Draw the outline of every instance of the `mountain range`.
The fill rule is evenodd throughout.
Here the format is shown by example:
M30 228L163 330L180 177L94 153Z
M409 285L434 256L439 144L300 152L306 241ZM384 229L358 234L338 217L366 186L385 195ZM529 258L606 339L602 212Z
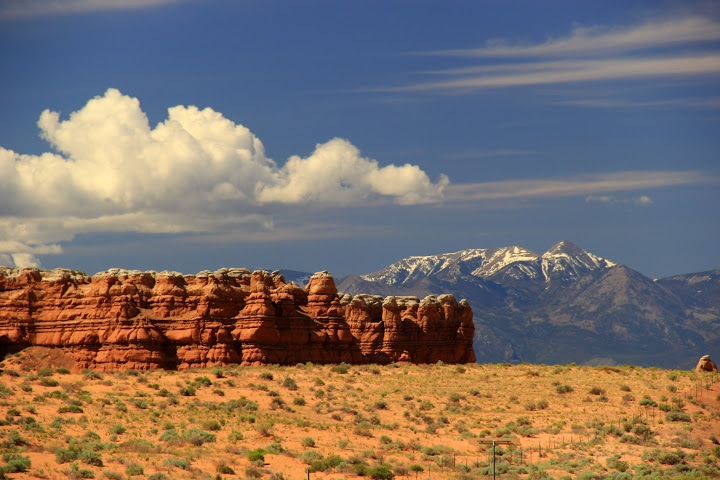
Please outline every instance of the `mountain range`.
M377 272L346 277L338 282L338 290L350 294L407 295L421 297L449 292L468 301L473 309L476 329L474 348L478 362L523 362L553 364L557 363L654 365L669 368L685 368L693 366L702 355L717 352L720 348L720 270L652 279L628 267L597 256L568 241L561 241L541 255L519 246L463 250L458 252L405 258ZM293 272L300 281L303 272Z

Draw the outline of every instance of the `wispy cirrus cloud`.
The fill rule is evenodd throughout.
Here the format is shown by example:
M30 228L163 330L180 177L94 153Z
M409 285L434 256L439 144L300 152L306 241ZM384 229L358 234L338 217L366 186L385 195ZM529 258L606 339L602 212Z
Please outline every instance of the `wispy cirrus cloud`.
M189 0L5 0L0 3L0 18L11 19L51 15L61 15L82 13L98 11L125 10L149 8L167 4L183 2Z
M543 43L532 45L513 45L502 39L489 40L484 47L424 52L420 54L433 55L471 57L535 57L580 56L627 52L662 47L684 46L700 43L720 40L720 23L714 19L702 16L687 16L682 18L662 19L650 19L638 25L622 26L575 26L566 38L549 38Z
M626 171L587 175L565 178L513 180L449 185L446 190L446 202L470 202L485 200L539 198L555 198L579 196L588 196L599 201L611 201L615 198L611 194L615 192L641 190L677 186L709 184L720 184L720 176L712 175L699 171ZM652 201L648 198L639 201L647 204Z
M489 40L483 47L422 52L417 55L448 57L458 57L459 61L470 61L475 64L421 72L434 78L381 89L388 92L403 93L433 92L459 94L489 89L646 79L714 78L720 73L720 22L709 16L693 16L648 20L635 25L574 27L569 35L562 37L552 37L543 42L535 44L513 44L506 40Z
M650 197L646 195L642 195L638 197L626 198L619 198L614 195L590 195L585 198L585 203L594 203L617 204L627 204L629 203L638 206L648 206L654 203Z

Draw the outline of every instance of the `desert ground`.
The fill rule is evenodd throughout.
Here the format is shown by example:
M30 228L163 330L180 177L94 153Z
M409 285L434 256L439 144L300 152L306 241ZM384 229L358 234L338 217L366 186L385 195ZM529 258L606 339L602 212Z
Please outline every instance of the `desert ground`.
M2 468L7 478L186 479L312 479L405 478L409 480L491 478L580 478L720 478L720 376L712 374L623 366L590 367L571 365L313 365L249 367L236 365L184 371L76 371L69 360L55 351L34 347L6 358L0 365L0 399L6 415L0 418L0 446L3 456ZM494 471L491 440L496 440Z

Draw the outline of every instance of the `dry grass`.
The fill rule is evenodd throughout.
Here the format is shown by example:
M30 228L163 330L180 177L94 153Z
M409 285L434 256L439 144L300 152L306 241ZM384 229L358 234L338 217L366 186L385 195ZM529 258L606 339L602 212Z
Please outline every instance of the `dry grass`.
M242 478L301 479L309 467L313 478L354 478L389 475L414 478L477 478L492 474L488 445L480 442L494 438L517 438L520 445L499 447L496 467L500 478L633 478L649 476L708 478L719 477L720 446L713 443L720 434L720 387L713 376L651 368L508 365L431 365L349 366L346 373L336 366L300 365L293 367L229 367L178 372L71 373L37 365L35 370L22 369L30 364L22 353L3 361L0 394L6 416L0 429L0 447L9 470L21 469L25 458L29 458L28 472L7 474L11 478L114 478L189 479Z

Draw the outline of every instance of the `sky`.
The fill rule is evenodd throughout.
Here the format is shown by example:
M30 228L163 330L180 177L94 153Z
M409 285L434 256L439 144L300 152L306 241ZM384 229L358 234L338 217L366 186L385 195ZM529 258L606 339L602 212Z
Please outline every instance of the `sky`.
M82 269L90 274L113 267L194 272L225 267L329 271L336 276L374 272L403 257L517 245L542 253L562 239L654 278L720 268L720 5L711 1L578 1L278 0L6 0L0 8L0 266Z

